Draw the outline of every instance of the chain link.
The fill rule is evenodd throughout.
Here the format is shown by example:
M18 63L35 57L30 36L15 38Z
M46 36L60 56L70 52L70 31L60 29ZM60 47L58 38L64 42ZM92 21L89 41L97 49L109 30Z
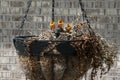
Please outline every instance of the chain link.
M16 33L20 36L23 29L23 28L25 21L27 18L28 13L32 2L32 0L28 0L27 5L27 11L26 9L25 14L22 21L21 20L21 24L19 28L17 29L20 30Z
M83 18L83 20L86 20L90 28L90 23L86 14L86 12L84 8L84 6L82 2L82 0L79 0L80 7L82 12Z
M87 23L90 30L88 30L92 33L90 34L95 34L93 30L90 25L90 23L87 16L86 12L84 8L84 6L82 2L82 0L79 0L80 7L82 12L83 18L84 21L85 19Z
M54 6L55 2L56 1L52 0L52 19L54 22L54 8L55 4Z

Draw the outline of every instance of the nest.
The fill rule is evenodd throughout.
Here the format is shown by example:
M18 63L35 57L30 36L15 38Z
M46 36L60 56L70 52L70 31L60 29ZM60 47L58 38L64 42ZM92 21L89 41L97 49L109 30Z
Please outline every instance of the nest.
M54 54L60 54L59 51L56 50L55 46L59 44L58 42L54 42L48 45L40 54L42 54L41 56L35 57L28 55L23 57L24 56L21 56L19 57L20 61L21 64L24 69L25 73L30 80L77 80L83 77L88 70L91 69L91 79L89 80L95 80L95 76L96 76L98 71L100 70L101 72L101 76L107 72L109 71L113 64L117 54L117 48L113 45L109 44L100 34L96 33L89 27L87 23L79 22L79 23L75 25L71 32L60 32L60 34L58 38L54 38L52 31L49 31L42 33L42 36L36 37L28 38L25 43L27 44L26 48L29 54L29 45L35 40L75 40L79 40L75 42L70 42L69 44L74 47L75 51L76 49L76 54L73 56L66 56L62 55L56 56L50 57L52 56L44 56L43 57L44 53L51 51Z

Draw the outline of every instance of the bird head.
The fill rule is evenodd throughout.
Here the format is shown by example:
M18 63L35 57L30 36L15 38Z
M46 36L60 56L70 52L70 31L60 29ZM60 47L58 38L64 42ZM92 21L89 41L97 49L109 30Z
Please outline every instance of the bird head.
M71 24L68 23L65 28L68 33L72 28Z
M55 22L54 21L50 21L50 26L51 30L54 30L55 28Z
M62 19L59 19L58 22L58 28L62 28L63 24L63 23Z

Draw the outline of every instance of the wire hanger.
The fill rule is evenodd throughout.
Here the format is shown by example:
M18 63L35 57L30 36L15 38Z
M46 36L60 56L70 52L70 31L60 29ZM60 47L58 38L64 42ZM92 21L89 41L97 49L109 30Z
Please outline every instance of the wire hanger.
M83 20L85 20L87 22L90 33L91 34L95 34L93 30L90 25L90 23L86 14L86 12L84 8L84 6L82 2L82 0L79 0L79 4L82 12Z
M28 0L27 4L27 8L25 12L25 14L22 21L21 22L20 27L18 29L17 35L20 36L22 31L23 31L23 28L25 21L27 18L28 13L32 2L32 0Z

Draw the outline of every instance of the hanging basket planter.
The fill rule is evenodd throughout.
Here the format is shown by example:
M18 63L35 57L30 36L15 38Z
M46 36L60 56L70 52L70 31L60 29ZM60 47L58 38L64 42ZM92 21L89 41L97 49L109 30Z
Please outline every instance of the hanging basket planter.
M51 31L53 32L48 33L49 31L43 32L48 35L55 33L53 34L56 36L49 36L49 37L42 34L42 36L18 36L13 39L13 41L14 45L19 57L19 62L24 71L27 78L31 80L77 80L81 78L86 74L89 69L91 69L91 74L90 72L91 77L90 80L95 80L95 76L97 75L97 71L100 70L102 75L109 71L114 62L114 58L115 59L117 54L117 50L116 47L108 43L102 36L97 33L91 28L85 12L82 4L81 0L79 0L80 5L81 7L81 11L83 12L82 16L84 17L85 21L77 21L73 28L68 22L64 30L63 27L63 23L62 19L58 20L58 28L57 33L55 29L54 14L54 0L52 0L52 20L50 23ZM30 0L28 6L28 8L26 12L23 20L21 23L21 25L19 35L21 34L21 31L28 13L32 0ZM42 37L46 37L48 39L42 39Z
M81 23L74 25L73 31L75 31L75 33L67 33L62 32L59 37L51 40L42 40L37 36L20 36L13 39L15 47L18 52L19 58L22 65L27 64L23 68L28 70L25 71L26 75L32 76L33 77L28 77L32 80L40 79L43 80L61 80L59 79L68 80L74 80L79 79L79 78L84 76L87 71L91 68L92 68L91 75L91 80L93 80L95 79L95 75L97 75L97 70L100 69L101 71L101 75L107 72L111 67L113 64L115 56L116 58L117 52L116 48L112 45L111 45L101 36L97 33L93 32L94 31L90 29L86 23L83 24ZM41 76L41 77L38 75L39 73ZM67 38L68 40L65 39Z

